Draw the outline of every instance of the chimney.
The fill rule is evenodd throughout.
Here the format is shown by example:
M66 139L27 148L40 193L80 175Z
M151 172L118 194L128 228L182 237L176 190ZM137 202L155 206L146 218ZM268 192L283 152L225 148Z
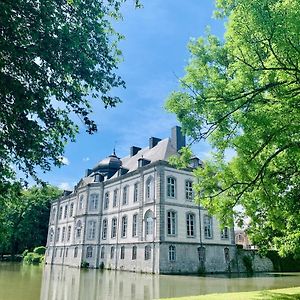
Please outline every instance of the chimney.
M126 174L129 170L129 169L121 167L118 171L118 176L120 176Z
M151 163L151 161L144 158L140 158L139 160L138 158L138 167L142 167Z
M132 146L130 148L130 157L131 157L137 154L141 149L140 147Z
M151 137L150 139L149 137L149 149L151 149L157 145L159 141L160 143L161 139L155 137Z
M179 151L182 147L186 146L186 142L185 137L182 133L181 131L181 127L177 126L173 126L171 130L171 139L172 143L176 150L177 151Z
M92 172L92 170L90 169L86 169L85 173L85 177L88 177Z

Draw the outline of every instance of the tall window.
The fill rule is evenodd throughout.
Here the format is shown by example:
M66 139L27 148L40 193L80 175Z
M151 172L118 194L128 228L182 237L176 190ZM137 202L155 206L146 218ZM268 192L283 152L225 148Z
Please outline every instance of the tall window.
M128 186L125 186L123 189L123 196L122 200L123 198L122 203L124 205L126 205L128 202Z
M65 225L62 229L62 242L64 242L65 238L65 232L66 230Z
M82 195L80 195L79 202L79 209L82 210L83 208L84 196Z
M60 206L59 211L59 219L62 219L63 208L64 207Z
M117 218L113 218L112 221L111 234L111 238L115 238L116 237L117 225Z
M195 237L195 215L191 213L189 213L186 215L187 235L189 237Z
M134 185L134 193L133 202L137 202L138 200L139 185L140 184L136 183Z
M52 243L53 241L54 236L54 232L53 228L50 229L49 238L49 242Z
M132 260L135 260L137 257L137 248L138 247L134 246L132 248Z
M104 241L107 237L107 227L108 223L107 219L105 219L103 220L102 229L102 239L104 239Z
M137 226L138 218L138 214L134 214L133 216L132 227L132 236L135 237L137 236Z
M152 178L148 178L146 182L146 200L150 200L152 197Z
M188 179L185 183L185 197L187 201L192 201L193 199L193 187L192 189L193 182L189 180Z
M122 218L121 231L121 235L122 237L126 237L127 233L127 216L123 216Z
M144 254L145 260L147 260L151 259L151 246L150 245L146 245L145 248L145 253Z
M67 213L68 207L69 206L65 205L64 216L64 220L67 216Z
M90 197L89 209L92 210L97 210L98 208L98 201L99 195L97 194L91 194Z
M200 263L201 261L204 262L205 260L205 247L201 246L197 248L198 252L198 256Z
M229 231L228 227L224 227L221 231L221 238L224 239L228 239L229 237Z
M111 247L110 258L113 259L114 258L115 248L114 246Z
M68 248L69 250L68 246L66 249L65 256L66 258L68 255Z
M89 221L88 224L88 237L86 238L90 239L94 239L95 238L96 228L96 221Z
M93 255L93 248L90 246L87 247L86 258L91 258Z
M78 255L78 247L75 247L74 250L74 257L75 259Z
M71 229L72 231L71 226L68 226L67 239L67 241L70 241L71 233Z
M60 241L59 240L60 234L60 228L57 228L56 242Z
M56 208L54 208L52 209L51 222L54 223L56 215Z
M168 235L175 235L177 232L176 227L177 217L177 213L174 211L168 211L167 214L167 231Z
M176 247L174 245L170 245L169 248L168 257L169 255L169 261L175 261L176 259Z
M105 248L103 245L101 248L100 254L100 258L103 259L104 259L105 253Z
M168 177L167 180L167 197L171 198L175 198L176 196L176 179L173 177Z
M145 231L146 235L154 234L153 233L153 214L151 210L148 210L145 215L145 224L146 222Z
M212 238L212 217L211 217L207 215L205 215L204 218L204 234L205 238Z
M117 205L117 199L118 193L118 189L115 189L113 195L113 207L116 207Z
M108 209L109 205L109 192L107 192L105 193L104 202L104 209Z
M125 246L122 246L121 249L120 255L120 259L124 259L125 257Z
M70 208L70 217L72 217L73 216L74 204L75 203L71 203Z
M78 220L76 224L76 237L79 238L81 237L82 224L80 220Z
M225 262L228 263L230 262L230 255L229 248L225 247L227 248L224 248L224 254Z

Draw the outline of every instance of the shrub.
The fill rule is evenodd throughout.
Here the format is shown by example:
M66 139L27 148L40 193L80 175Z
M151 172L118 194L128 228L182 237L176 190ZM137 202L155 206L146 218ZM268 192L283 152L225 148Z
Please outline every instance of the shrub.
M46 249L47 248L43 246L39 246L39 247L34 248L33 252L40 255L45 255Z
M81 268L88 268L89 267L89 263L85 261L84 260L81 264Z
M246 255L244 256L243 257L243 263L245 267L248 274L252 274L253 273L252 260L250 256Z

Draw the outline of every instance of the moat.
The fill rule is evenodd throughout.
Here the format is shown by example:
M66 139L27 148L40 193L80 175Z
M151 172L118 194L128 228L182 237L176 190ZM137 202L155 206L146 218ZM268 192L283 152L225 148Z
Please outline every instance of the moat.
M73 268L57 266L30 266L14 263L0 263L0 300L48 300L52 299L61 300L74 300L87 299L91 300L132 299L140 300L155 299L170 297L175 297L223 292L247 291L291 287L300 285L300 273L277 273L261 274L251 277L233 277L229 278L221 275L212 275L204 277L192 276L185 276L155 275L116 271L84 270Z

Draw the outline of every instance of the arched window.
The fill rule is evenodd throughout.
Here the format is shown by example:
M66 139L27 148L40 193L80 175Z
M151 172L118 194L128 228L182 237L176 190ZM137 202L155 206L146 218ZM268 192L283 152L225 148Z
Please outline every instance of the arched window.
M198 252L198 257L200 262L204 262L206 257L205 256L205 247L201 246L197 248Z
M61 205L59 208L59 219L62 219L63 208Z
M138 200L139 185L140 184L136 183L134 185L134 193L133 202L137 202Z
M100 254L100 258L103 259L104 259L105 253L105 248L103 245L101 248Z
M98 208L98 203L99 195L97 194L91 194L90 196L89 209L92 210L97 210Z
M176 235L177 233L177 212L171 210L167 212L167 234L170 235Z
M136 260L137 256L137 248L138 247L134 246L132 248L132 260Z
M56 210L55 206L52 210L51 221L51 223L54 223L55 222L56 214Z
M185 183L185 199L188 201L192 201L193 199L193 182L190 180L186 180Z
M102 229L102 238L104 241L107 237L107 226L108 228L107 224L108 226L107 222L108 223L107 219L105 219L103 220Z
M125 257L125 246L122 246L121 248L120 255L120 259L124 259Z
M127 220L127 216L123 216L122 218L121 229L121 237L123 237L123 238L127 236L127 224L128 224Z
M93 255L93 247L91 246L89 246L87 247L86 258L91 258Z
M67 218L68 206L69 205L65 205L64 215L64 219Z
M114 191L113 198L113 207L116 207L117 205L118 190L119 189L115 189Z
M81 220L78 220L76 224L76 237L79 238L81 237L82 225Z
M167 180L167 197L171 198L175 198L176 196L176 179L173 177L168 177Z
M117 218L113 218L112 221L111 234L111 238L115 238L116 237L117 225Z
M71 203L70 206L70 217L72 217L73 216L74 204L75 203Z
M58 242L60 237L60 228L57 228L56 242Z
M132 225L132 236L135 237L137 236L137 232L138 218L138 214L134 214L133 216Z
M53 228L51 228L49 234L49 242L52 243L54 238L54 232Z
M148 210L145 214L145 234L148 235L154 234L153 233L153 212L150 210Z
M209 239L212 238L212 217L207 215L205 215L204 218L204 234L205 238Z
M128 203L128 186L125 186L123 189L123 193L122 204L125 205Z
M105 193L104 202L104 210L108 209L109 205L109 192L107 192Z
M87 238L91 240L94 239L95 239L96 233L96 221L91 220L89 221L88 222L88 233Z
M195 215L193 213L189 213L186 215L187 237L195 237Z
M176 247L174 245L170 245L169 248L169 254L168 252L169 256L169 261L175 261L176 259Z
M111 247L110 258L113 259L114 258L115 248L114 246Z
M153 193L152 195L153 191L152 192L153 188L152 187L153 183L153 179L151 175L147 180L146 182L145 193L145 197L147 201L148 199L148 201L152 199L153 197Z
M74 257L75 259L78 255L78 247L75 247L74 250Z
M65 238L66 227L64 226L63 225L62 232L62 237L61 241L64 242Z
M224 248L224 254L225 262L228 263L230 262L230 255L229 248L225 247L227 248Z
M146 245L145 248L145 253L144 254L145 260L147 260L151 259L151 246L150 245Z
M71 235L71 231L72 229L71 228L73 227L69 226L68 225L67 239L67 241L70 241Z
M79 209L82 210L83 208L84 196L82 195L80 195L79 202Z

